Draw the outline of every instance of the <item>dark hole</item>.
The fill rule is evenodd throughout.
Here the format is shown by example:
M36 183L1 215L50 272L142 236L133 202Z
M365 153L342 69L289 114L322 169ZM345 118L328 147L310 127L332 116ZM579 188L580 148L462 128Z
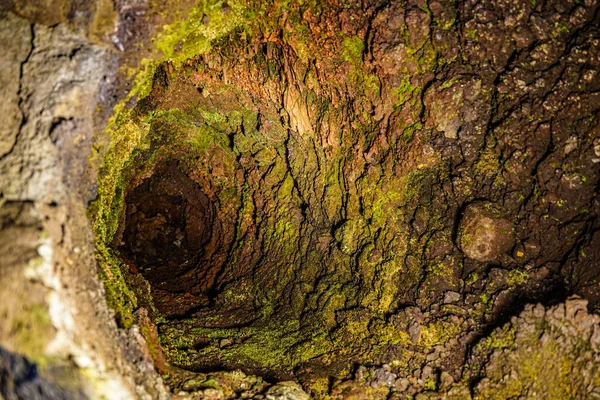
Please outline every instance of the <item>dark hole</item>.
M158 289L160 294L153 293L159 300L157 307L163 305L168 310L160 310L168 314L174 313L171 305L173 293L195 293L196 297L205 298L206 294L198 290L197 277L203 269L209 268L204 259L206 245L211 241L215 217L214 208L208 197L203 193L197 183L191 180L178 166L176 162L171 162L158 168L152 176L127 193L124 227L118 249L122 258L134 272L141 273L150 284L153 290ZM189 305L199 304L200 300L188 299Z

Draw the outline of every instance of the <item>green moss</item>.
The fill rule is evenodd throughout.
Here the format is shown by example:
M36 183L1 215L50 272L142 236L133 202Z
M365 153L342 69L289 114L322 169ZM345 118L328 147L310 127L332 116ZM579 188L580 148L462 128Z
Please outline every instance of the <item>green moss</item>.
M418 62L419 68L420 66L421 73L435 72L438 65L438 53L430 45L426 45L421 51L419 55Z
M422 129L422 125L420 122L416 122L404 128L401 136L402 140L407 141L405 142L410 142L413 138L415 130L419 130Z
M360 92L370 96L377 97L380 95L381 85L379 77L375 74L368 72L363 62L362 57L364 50L364 43L362 39L357 36L343 38L342 49L343 47L341 58L350 64L350 69L348 73L348 78Z
M555 40L556 40L565 35L569 33L569 27L566 25L561 25L555 29L551 34L552 38Z
M507 327L500 333L494 332L484 339L486 340L479 344L479 348L502 349L512 347L515 345L515 340L516 330L512 327Z
M480 298L481 300L484 305L488 305L490 302L490 296L486 293L482 294L481 293Z
M131 326L135 320L133 313L137 305L137 299L135 295L128 286L121 270L122 264L118 258L113 255L111 250L106 246L101 244L97 244L97 258L101 268L99 275L103 282L106 292L106 297L109 307L112 308L120 325L127 328Z
M308 26L299 23L295 26L293 34L288 37L287 40L290 45L295 51L297 55L304 63L308 63L309 60L314 57L309 48L311 39L311 32Z
M186 60L210 50L212 42L246 23L248 16L246 6L238 1L201 0L190 12L188 17L164 28L158 35L155 41L156 49L163 53L163 60L171 60L177 65ZM227 11L223 9L225 2L228 6Z
M512 398L534 393L541 398L550 399L565 399L585 397L583 391L587 390L572 378L582 366L578 359L588 346L585 342L571 344L568 350L553 337L552 328L541 326L516 339L514 328L507 328L485 340L483 346L492 349L513 349L510 357L505 357L497 361L498 365L488 372L489 383L478 393L475 399L501 399ZM543 328L547 330L548 339L542 342L538 339ZM508 375L502 374L503 370L512 372ZM593 381L599 382L598 378L594 376Z
M471 40L476 41L479 39L479 35L477 30L475 29L466 29L465 32L466 34Z
M236 365L243 365L248 369L265 369L290 372L297 365L319 355L326 353L332 346L325 335L314 332L309 329L300 329L299 320L288 319L284 322L276 321L263 327L252 327L236 329L226 329L194 328L187 332L172 330L161 333L161 340L168 356L176 365L191 366L196 362L198 358L212 357L219 353L219 357ZM201 350L182 350L192 348L192 337L203 337L214 343ZM222 349L218 349L218 342L223 338L243 340L243 344L234 344ZM304 345L298 346L301 341Z
M452 29L456 24L457 18L455 12L450 19L436 19L435 21L435 25L446 31L448 31Z
M418 344L427 348L432 348L438 345L444 345L447 341L456 336L462 331L462 324L443 320L422 326L418 342Z
M194 157L216 147L225 168L234 162L235 156L229 148L228 137L222 132L229 129L228 116L209 110L199 110L198 114L187 112L177 109L170 109L153 112L143 116L137 115L133 109L128 109L121 102L115 109L115 113L109 122L107 132L111 138L111 144L103 160L98 189L98 198L88 209L95 234L96 252L100 267L99 273L105 285L109 305L115 312L118 320L122 326L129 327L134 321L133 312L138 302L136 296L128 286L122 271L123 266L111 248L111 243L120 221L123 210L124 197L131 179L135 174L153 166L157 160L169 158L169 152L176 152L180 149L187 148L182 159ZM138 82L138 86L132 90L132 94L148 90L146 82ZM178 142L169 149L165 144ZM205 122L198 126L198 116ZM163 145L153 147L152 143L162 143ZM163 135L165 131L171 132L169 136Z
M454 77L444 82L439 86L440 91L441 90L444 90L449 88L460 82L460 78L456 77Z
M118 104L109 132L113 140L104 159L98 200L90 209L96 234L98 255L110 305L126 327L133 322L133 308L150 300L127 288L128 276L110 246L123 212L123 198L135 179L150 174L154 165L172 157L182 161L192 173L209 176L220 207L238 214L231 253L232 265L241 266L250 256L245 252L260 242L265 257L244 282L249 287L227 287L222 295L227 304L252 304L257 319L251 326L227 329L195 327L208 321L170 322L161 329L160 339L168 359L181 367L196 368L216 360L213 364L290 372L309 360L332 364L340 357L370 361L388 345L410 346L409 335L383 320L396 301L402 283L417 281L420 266L406 266L408 240L400 224L409 220L423 191L442 178L439 165L389 177L391 165L382 165L377 177L356 183L356 192L346 196L344 165L355 161L344 158L346 149L373 146L376 135L368 106L358 110L350 133L332 132L333 142L325 164L320 144L298 163L287 157L314 145L309 140L293 149L294 143L280 144L291 137L281 111L258 117L256 110L244 108L243 103L262 109L258 99L239 100L245 94L240 89L224 85L217 88L208 87L203 94L216 101L199 101L180 110L161 103L161 109L140 116L141 111ZM216 40L224 37L231 46L243 46L246 36L259 28L263 37L279 27L266 25L284 8L289 30L283 37L305 63L310 57L310 32L296 14L297 3L277 3L269 10L262 4L247 6L229 2L230 12L224 14L221 1L201 1L190 13L190 18L167 27L154 41L162 56L145 62L145 68L137 73L130 100L135 94L141 99L151 91L154 68L165 59L182 74L195 65L188 59L209 50ZM363 64L364 43L359 37L341 37L342 55L331 62L349 69L348 80L324 85L347 85L359 103L380 93L380 80ZM318 121L328 121L332 128L340 124L330 112L331 105L319 95L321 82L313 78L311 90L299 94L300 111ZM332 226L344 218L347 222L334 233L340 245L327 241L328 231L318 237L334 256L324 262L322 250L315 250L314 227L298 218L304 201L315 220L325 214ZM412 100L417 107L421 89L411 84L408 74L394 94L397 108ZM279 80L281 66L259 52L252 61L268 76L266 90L271 91L268 79ZM422 347L445 342L444 330L453 335L452 326L426 327ZM417 51L420 69L429 70L435 63L435 52ZM421 124L408 122L401 139L410 142ZM352 255L364 247L383 253L371 259L371 251L363 253L357 266ZM281 316L281 297L290 295L291 310ZM363 306L364 312L349 313L347 317L338 317L342 312ZM259 185L268 185L270 197L262 199ZM371 283L361 292L355 283L362 279ZM217 344L224 338L235 341L223 349ZM208 339L207 347L193 345L201 337ZM303 183L314 176L315 188ZM290 282L297 285L289 295ZM338 138L344 148L335 148ZM227 100L226 92L238 100ZM237 172L247 174L242 180ZM216 315L213 322L222 322Z
M377 97L380 95L381 85L380 80L378 76L374 74L364 74L362 80L364 87L365 93L372 96Z
M520 270L515 269L510 271L507 277L507 281L508 285L513 286L521 285L522 284L526 283L529 279L529 275L527 272Z
M362 60L362 56L364 49L364 43L362 39L356 36L345 38L343 42L343 51L342 55L344 60L348 62L356 62Z
M468 285L472 285L478 281L479 279L479 274L475 272L469 274L465 282Z
M115 259L110 252L108 245L116 231L123 206L123 198L128 180L127 171L132 162L134 153L148 149L149 145L148 135L150 131L150 124L159 119L173 124L182 121L174 121L177 117L182 118L183 114L175 110L148 115L143 120L136 117L133 110L125 107L128 101L135 96L142 98L148 95L152 86L152 78L156 65L165 60L170 60L176 64L209 50L211 43L241 25L245 19L246 7L236 2L228 2L228 13L223 10L224 1L205 0L198 3L190 12L189 17L164 28L155 39L155 49L163 55L157 59L150 58L142 61L142 67L139 72L132 72L134 82L133 88L125 99L115 107L114 115L109 122L107 132L111 139L111 144L102 162L102 176L99 183L98 199L90 209L96 236L96 248L100 259L101 273L107 287L109 301L124 320L131 321L131 306L125 306L124 303L135 304L135 297L127 287ZM196 135L194 143L199 151L206 148L217 135L209 129ZM206 111L204 114L207 124L223 122L216 114ZM204 23L204 16L208 16L209 22L208 27Z
M429 379L423 382L423 388L429 391L433 391L437 390L437 383L435 379Z
M152 335L151 327L146 324L140 323L139 328L140 326L140 332L143 336L146 342L148 349L153 360L157 360L159 355L162 351L159 344L153 340L153 333Z
M336 230L335 235L336 239L339 242L342 252L352 255L356 250L358 245L360 244L359 235L363 234L365 227L364 221L360 220L347 220L341 227Z
M420 88L413 85L410 81L410 77L405 76L402 81L399 87L398 87L393 90L394 102L394 106L398 108L404 105L408 100L412 99L414 95L419 94Z
M420 195L420 191L426 188L434 182L444 179L447 174L446 168L444 168L445 163L439 163L431 167L422 169L412 170L403 178L402 199L402 205L406 206L415 203L414 207L419 203L414 200Z
M500 164L499 157L493 149L494 148L487 148L486 150L482 151L480 157L475 166L475 170L477 174L481 175L487 178L493 177L499 173Z
M437 276L443 278L447 281L450 282L453 280L454 276L454 272L452 268L446 265L446 263L438 263L428 267L428 271L434 276Z

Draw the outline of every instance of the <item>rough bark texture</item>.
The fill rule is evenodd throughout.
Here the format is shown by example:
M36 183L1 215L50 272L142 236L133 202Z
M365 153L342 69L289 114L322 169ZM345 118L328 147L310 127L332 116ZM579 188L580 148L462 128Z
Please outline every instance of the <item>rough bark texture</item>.
M589 398L600 395L600 326L598 318L600 241L598 188L600 181L600 5L596 2L374 1L355 2L171 1L161 5L142 2L70 4L71 13L14 3L0 24L0 36L13 37L2 61L3 112L10 117L0 131L1 248L12 255L0 269L7 305L19 290L29 295L1 313L15 328L0 332L2 346L42 363L53 352L37 328L70 338L58 358L83 352L92 360L87 368L76 360L68 368L95 370L94 379L114 379L135 396L167 396L160 377L148 371L151 360L176 397L297 399L314 398L543 398ZM94 271L93 245L108 303L120 328L111 321ZM52 295L74 322L54 318ZM90 395L82 382L64 396ZM88 201L94 244L83 208ZM276 381L296 381L272 385L253 375ZM42 267L31 267L38 251ZM2 359L21 360L8 352ZM45 370L57 371L53 360Z

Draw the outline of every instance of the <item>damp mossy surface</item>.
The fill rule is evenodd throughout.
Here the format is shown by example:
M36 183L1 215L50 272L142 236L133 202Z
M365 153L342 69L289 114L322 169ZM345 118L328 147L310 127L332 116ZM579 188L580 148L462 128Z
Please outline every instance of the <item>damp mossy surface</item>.
M132 71L133 90L116 108L108 129L112 144L104 156L97 201L90 208L97 242L96 247L109 302L124 327L133 324L135 308L149 306L165 356L172 365L191 371L240 368L245 371L279 379L299 379L321 397L330 383L356 373L354 365L391 365L394 371L420 369L431 353L452 345L465 331L482 329L497 311L497 294L520 296L532 279L509 253L503 254L500 284L487 282L492 268L465 256L456 243L469 239L456 230L465 206L483 196L501 203L502 195L518 178L507 174L501 138L484 130L492 117L488 102L505 101L476 79L466 78L452 69L461 60L448 43L436 43L436 37L456 30L456 13L441 13L426 5L412 9L389 43L377 43L371 34L380 31L388 9L363 10L357 5L298 1L272 2L236 2L202 1L190 10L187 17L167 26L154 38L155 58L144 61L140 70ZM190 284L185 291L142 285L138 266L126 265L115 250L124 219L126 194L168 162L174 162L208 196L220 223L209 259L187 278L191 281L211 274L208 290ZM334 15L345 21L341 30L316 21ZM421 384L428 393L437 391L441 382L429 377ZM189 307L185 300L199 294L205 296L203 306ZM491 346L504 350L510 341L504 338ZM169 291L158 308L152 302ZM389 52L384 60L377 60L377 52ZM169 306L184 311L169 316ZM428 29L417 30L413 18Z
M134 88L116 108L107 130L112 142L103 160L97 200L89 207L96 236L96 248L109 303L124 327L135 322L133 314L142 296L144 305L153 301L143 289L132 287L128 269L120 260L113 242L122 219L126 192L144 176L150 175L157 164L177 158L193 176L208 180L221 210L235 210L235 226L230 261L233 268L252 259L251 245L258 242L267 256L246 268L260 272L241 272L240 279L250 279L251 285L226 284L221 301L225 306L250 301L259 319L249 328L204 328L201 320L190 319L183 327L161 322L161 341L170 362L189 369L199 368L213 356L225 360L223 367L234 363L252 370L290 374L299 365L318 358L323 365L332 365L338 356L375 361L378 347L407 344L408 333L379 322L393 306L400 287L392 282L400 277L418 279L419 271L404 264L410 240L394 227L410 215L396 209L414 201L429 168L399 176L360 179L345 201L340 165L348 162L346 151L371 134L373 121L368 115L362 117L340 145L333 148L326 165L319 153L308 152L304 161L289 153L293 145L299 151L312 140L289 130L317 130L307 112L320 106L321 118L337 118L330 99L311 90L289 92L288 109L268 111L272 105L250 100L244 89L230 84L200 83L204 97L178 108L166 104L150 111L126 105L134 99L140 104L157 89L156 70L164 64L170 79L194 79L195 74L204 72L194 58L218 48L221 53L227 41L251 41L251 35L275 29L262 21L249 20L248 16L296 11L266 4L244 5L228 2L202 2L190 11L188 18L165 28L154 39L158 58L144 61L142 70L133 77ZM363 62L364 40L354 34L337 38L342 57L333 63L346 63L359 100L380 96L380 80ZM328 224L344 221L332 236L318 234L315 226L294 216L307 206ZM197 351L192 344L197 337L207 337L212 343L227 337L240 342L225 348L211 345ZM254 160L265 181L243 182L235 174L249 175L255 169L242 164L249 157ZM297 49L306 32L300 25L289 39ZM420 91L413 87L402 92L403 99L416 97ZM280 76L270 74L266 85L281 85ZM353 253L361 251L360 265L353 266ZM344 312L348 307L362 307L362 313ZM210 160L216 159L211 154L219 157L218 174ZM341 83L333 79L327 84L335 88ZM307 179L316 179L316 186L307 186ZM369 282L362 289L352 281ZM272 195L264 190L264 182L272 188ZM258 210L256 197L261 198L262 208ZM382 243L395 243L388 251ZM290 115L278 121L277 113ZM327 200L321 205L317 206L319 196ZM437 343L432 330L428 340ZM257 231L257 215L263 221ZM289 286L299 283L288 295ZM213 105L202 98L217 100ZM384 240L372 243L376 236ZM368 326L379 326L373 332ZM256 239L247 233L254 231Z

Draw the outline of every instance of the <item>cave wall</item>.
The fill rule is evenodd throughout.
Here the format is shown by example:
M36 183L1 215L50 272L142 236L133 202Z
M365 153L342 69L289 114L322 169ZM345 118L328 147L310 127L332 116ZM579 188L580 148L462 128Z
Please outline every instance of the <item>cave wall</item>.
M205 371L239 369L275 380L296 379L315 397L392 398L401 394L485 398L544 391L548 398L593 391L595 369L597 321L572 294L584 296L595 311L598 292L598 110L598 3L524 2L517 6L501 2L440 2L290 3L204 1L197 4L117 2L114 7L71 5L72 12L43 13L15 4L2 22L5 37L21 32L7 53L4 113L15 116L3 129L0 162L4 244L16 232L23 232L24 242L5 249L20 256L6 263L7 300L16 292L38 293L16 303L42 321L23 321L21 313L2 311L17 329L5 332L4 346L37 362L47 343L28 343L28 327L65 333L73 341L58 354L91 354L96 378L120 380L124 389L165 396L157 376L149 373L151 358L172 388L207 391ZM186 209L185 223L211 231L196 237L192 268L149 264L137 249L152 256L172 247L157 247L146 227L166 223L149 210L169 203L191 204L193 195L205 203L200 214ZM558 384L540 388L530 382L553 380L542 365L562 362ZM57 298L76 323L65 326L63 317L53 320L49 298ZM523 345L537 355L524 367L516 363ZM216 375L223 393L232 376ZM168 200L150 194L186 191ZM566 346L572 349L566 359L556 350ZM545 335L548 339L538 348L533 338ZM562 332L556 318L575 329ZM103 288L97 283L94 251ZM215 216L209 221L197 216L204 212ZM43 267L31 273L32 259ZM519 378L505 381L507 370ZM103 297L116 317L115 325Z

